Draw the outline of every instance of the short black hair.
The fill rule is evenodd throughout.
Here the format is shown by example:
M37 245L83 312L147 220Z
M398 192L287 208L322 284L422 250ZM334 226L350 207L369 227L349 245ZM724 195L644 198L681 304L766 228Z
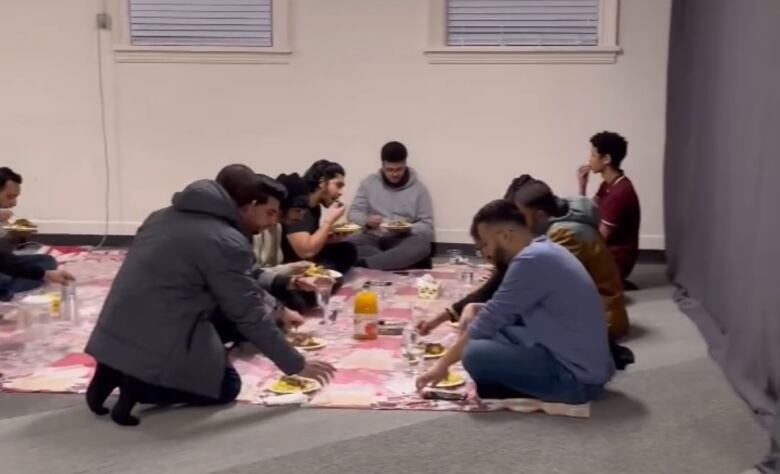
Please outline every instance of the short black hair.
M490 202L481 208L476 214L473 219L470 232L474 240L478 240L478 226L481 224L510 224L522 227L526 227L526 222L523 215L515 204L505 199L499 199Z
M14 182L20 185L22 184L22 176L15 172L11 168L7 167L0 167L0 190L4 189L8 182L9 181Z
M514 203L517 207L522 206L530 208L534 210L540 210L551 216L558 217L560 214L560 207L559 200L545 182L536 179L529 175L525 174L513 180L506 192L505 199Z
M264 174L256 174L259 181L259 191L269 197L277 199L280 203L280 204L286 200L288 193L285 187L278 181ZM267 202L267 196L266 199L262 201L260 199L256 199L257 203L264 204Z
M309 208L309 190L305 181L296 173L290 174L281 174L275 179L286 188L287 194L286 198L282 202L281 209L285 212L294 208Z
M260 204L266 204L271 197L275 198L281 202L286 196L286 191L283 186L268 176L256 174L250 167L240 164L232 164L223 168L218 174L215 180L218 184L222 186L238 207L244 206L253 202Z
M408 156L408 152L405 146L401 142L395 141L391 141L384 145L381 150L381 159L383 162L394 163L401 163L406 161Z
M590 142L601 156L610 155L611 159L611 165L615 168L619 170L622 162L626 156L628 143L624 137L614 132L604 131L591 136Z
M310 192L316 191L322 181L328 181L339 176L346 176L344 168L338 163L323 159L317 161L308 168L303 177L307 184Z

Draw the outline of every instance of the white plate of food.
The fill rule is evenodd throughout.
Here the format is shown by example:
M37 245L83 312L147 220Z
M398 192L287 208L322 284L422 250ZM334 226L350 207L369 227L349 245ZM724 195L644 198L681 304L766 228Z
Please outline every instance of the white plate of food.
M23 218L14 220L14 222L3 225L3 228L6 230L20 232L32 233L37 232L38 229L37 226L28 220Z
M446 378L440 382L434 385L434 388L453 388L463 386L466 382L465 377L459 374L453 372L449 372Z
M330 277L336 279L341 278L343 275L338 271L325 268L319 265L313 265L304 272L304 276L309 277L314 277L323 276Z
M443 344L439 343L424 343L425 351L423 355L423 359L437 359L443 357L447 350L447 349Z
M318 338L306 333L292 333L287 336L288 340L294 347L309 351L321 349L327 346L327 342L320 338Z
M331 229L331 233L342 234L351 234L360 231L362 227L354 223L346 222L347 223L342 223L334 225Z
M405 220L401 219L397 219L395 220L391 220L387 222L383 222L380 226L384 229L394 231L405 231L411 229L412 224Z
M296 394L300 393L305 394L309 394L321 389L322 385L316 380L310 378L294 376L283 376L271 382L268 386L267 390L271 392L279 395Z

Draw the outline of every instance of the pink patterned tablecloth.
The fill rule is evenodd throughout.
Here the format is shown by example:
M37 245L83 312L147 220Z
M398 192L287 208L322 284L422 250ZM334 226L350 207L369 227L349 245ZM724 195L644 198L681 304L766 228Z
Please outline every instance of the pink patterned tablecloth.
M415 279L427 272L412 272L403 275L367 270L353 270L342 289L331 300L342 309L334 323L320 324L320 318L309 318L301 331L309 331L328 342L324 349L304 353L308 357L329 361L339 368L335 378L305 404L310 407L484 411L511 407L479 402L468 383L465 389L470 396L463 402L423 400L413 389L414 376L400 354L401 336L382 336L372 341L359 341L352 338L352 298L367 281L393 282L380 296L380 318L403 320L434 314L467 292L472 285L461 280L459 273L465 267L442 265L429 272L442 284L441 297L435 300L422 300L417 297ZM66 393L84 393L94 369L94 360L82 352L114 276L123 260L125 253L119 250L88 251L80 248L57 248L50 251L78 280L79 317L72 321L63 321L58 318L40 321L35 311L26 311L13 306L6 306L0 324L0 382L3 391ZM266 359L259 356L248 359L237 359L233 362L244 380L239 401L255 404L269 404L274 396L266 390L269 383L282 374ZM445 324L431 336L435 340L451 341L455 336L455 329ZM521 411L544 410L543 404L531 402L529 406L513 408ZM484 269L473 268L475 282L487 273ZM457 365L453 371L466 375Z
M464 409L479 407L474 402L454 403L422 401L413 391L413 377L400 355L401 338L397 336L383 336L373 341L359 341L352 338L352 298L367 280L393 282L382 295L381 318L411 320L413 310L426 314L443 308L448 300L445 295L457 296L467 289L452 268L438 268L431 274L443 281L443 298L433 301L418 300L414 279L423 273L401 275L365 270L352 271L341 291L333 297L334 304L343 308L334 323L322 325L319 318L309 318L302 329L326 340L329 344L321 350L304 353L308 356L333 362L339 370L334 380L310 399L309 406L370 408L408 407L435 408L439 406ZM123 260L125 252L116 250L90 252L79 248L58 248L50 251L78 280L78 319L64 322L58 318L44 316L41 308L5 305L5 316L0 322L0 369L3 390L25 392L83 393L92 375L94 361L82 352L114 276ZM266 391L267 384L281 374L265 357L234 360L244 382L239 401L262 404L272 395ZM442 328L440 337L445 337L452 328Z

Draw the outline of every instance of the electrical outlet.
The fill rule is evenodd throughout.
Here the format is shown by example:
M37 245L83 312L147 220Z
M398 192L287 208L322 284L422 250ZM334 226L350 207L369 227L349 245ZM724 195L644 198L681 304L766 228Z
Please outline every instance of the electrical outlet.
M105 13L98 13L96 16L97 25L99 29L107 30L111 30L111 18L109 14Z

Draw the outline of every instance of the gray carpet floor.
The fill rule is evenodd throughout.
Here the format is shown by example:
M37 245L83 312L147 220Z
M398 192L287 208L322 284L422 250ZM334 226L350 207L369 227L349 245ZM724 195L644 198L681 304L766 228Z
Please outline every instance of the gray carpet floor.
M307 473L448 473L711 473L736 474L748 469L767 452L768 437L755 425L746 406L735 396L717 367L708 359L705 346L693 325L675 307L661 265L642 265L633 279L643 290L631 294L630 315L635 328L627 343L635 352L639 361L611 384L608 395L594 405L592 419L585 420L507 413L478 414L277 409L241 405L224 410L185 408L172 410L146 410L141 427L126 430L90 415L78 396L0 394L0 473L186 473L190 474Z

